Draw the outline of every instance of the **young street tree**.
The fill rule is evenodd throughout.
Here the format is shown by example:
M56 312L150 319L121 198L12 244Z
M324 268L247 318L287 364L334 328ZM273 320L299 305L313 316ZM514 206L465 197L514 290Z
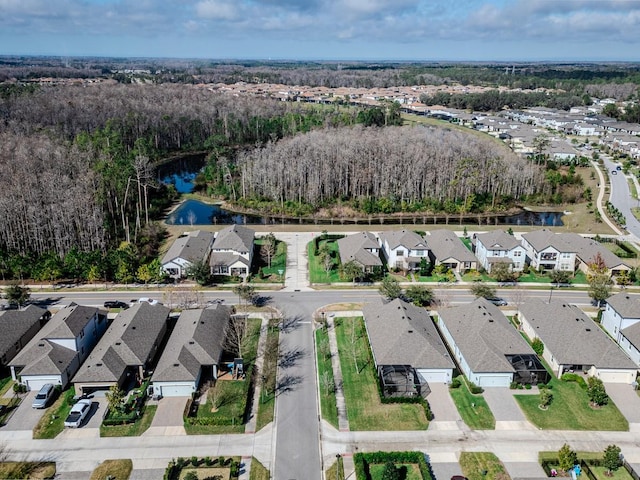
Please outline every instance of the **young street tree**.
M607 475L612 475L612 471L613 472L617 471L622 464L620 456L621 452L620 446L612 445L608 445L604 451L603 461L603 465L607 470Z
M601 406L607 405L609 401L609 397L607 393L604 385L601 379L594 377L589 377L587 383L587 393L590 401L596 405Z
M239 303L242 303L242 299L247 303L251 302L255 295L255 289L253 286L245 284L239 284L233 288L233 292L237 294L239 298Z
M105 393L108 403L108 407L110 411L114 412L118 412L122 409L123 405L123 401L125 397L125 393L117 384L111 386L108 392Z
M496 290L494 287L490 286L485 283L479 282L481 283L476 283L471 286L471 291L475 296L477 298L492 298L496 297Z
M577 456L576 452L571 449L569 445L565 443L558 452L558 457L559 467L562 471L566 472L574 466L577 462Z
M425 307L430 305L435 300L435 296L433 290L428 287L417 285L412 285L407 288L405 295L414 305Z
M390 276L386 276L382 281L379 287L379 291L381 295L385 297L389 300L393 300L400 297L402 293L402 289L397 279Z
M245 340L247 335L248 328L247 317L246 315L233 315L230 320L225 335L225 339L223 343L223 346L225 350L231 353L238 358L243 358Z
M588 264L587 279L589 286L588 292L590 297L599 304L601 302L607 299L611 294L612 281L607 267L602 257L599 253L594 257L593 261Z
M262 238L262 245L260 249L262 256L266 257L267 261L268 268L270 268L272 259L276 252L277 248L277 241L275 235L272 233L270 233Z
M340 276L348 281L354 282L358 279L363 277L363 272L361 268L355 261L350 261L341 265L340 270Z
M5 296L7 300L10 305L14 305L18 307L21 307L30 300L30 289L27 287L23 287L16 283L14 283L5 289Z
M191 277L200 285L206 285L210 282L211 276L211 272L209 264L204 260L199 260L192 263L187 267L186 272L187 276Z

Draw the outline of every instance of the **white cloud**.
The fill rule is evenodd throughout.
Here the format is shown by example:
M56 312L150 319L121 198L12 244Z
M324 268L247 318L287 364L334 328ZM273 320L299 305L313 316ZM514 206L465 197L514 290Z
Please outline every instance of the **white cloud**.
M236 3L232 1L218 0L204 0L197 3L195 7L195 11L200 18L215 20L234 20L238 18L239 14L239 9Z

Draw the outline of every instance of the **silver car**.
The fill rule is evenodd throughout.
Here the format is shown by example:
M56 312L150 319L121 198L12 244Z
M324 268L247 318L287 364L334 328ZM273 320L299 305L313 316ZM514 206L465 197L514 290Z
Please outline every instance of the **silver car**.
M47 407L55 392L55 388L53 384L48 383L43 385L37 394L33 401L32 406L33 408L42 409Z

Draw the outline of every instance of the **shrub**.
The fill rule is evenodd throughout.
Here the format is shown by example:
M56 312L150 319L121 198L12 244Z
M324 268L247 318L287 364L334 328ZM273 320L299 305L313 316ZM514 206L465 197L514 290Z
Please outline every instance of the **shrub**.
M528 390L530 390L532 388L531 384L528 383L524 385L524 388Z
M603 382L599 378L593 377L589 377L588 380L587 394L588 394L590 401L599 406L607 405L609 401L609 398L606 392Z
M566 373L561 376L561 380L567 382L575 382L579 384L581 388L586 389L587 385L584 379L580 375L573 373Z
M513 380L510 384L509 388L513 390L513 389L517 389L518 385L518 383L514 381Z
M475 383L471 382L469 385L469 389L472 394L480 394L484 391L482 387L476 385Z
M186 473L186 474L183 478L183 480L198 480L198 474L194 471L190 471Z
M546 389L542 389L540 393L540 404L544 407L546 407L550 405L553 399L553 394L550 390Z
M450 384L450 388L456 389L461 387L461 381L460 379L456 377L457 378L453 378Z
M531 346L534 351L537 355L542 356L544 352L544 345L540 338L535 338L532 342Z

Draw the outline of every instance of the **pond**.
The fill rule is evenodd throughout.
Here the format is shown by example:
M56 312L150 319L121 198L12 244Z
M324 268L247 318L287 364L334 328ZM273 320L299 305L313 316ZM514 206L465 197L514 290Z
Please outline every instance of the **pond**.
M157 167L156 176L159 182L166 184L173 184L178 193L192 193L195 187L194 182L196 177L205 165L206 156L203 154L195 154L172 159L168 159Z
M246 224L250 225L301 224L335 225L344 224L370 225L411 223L413 219L393 217L382 219L374 219L370 220L366 217L355 219L283 219L276 217L249 215L233 212L212 204L190 199L185 201L167 217L166 223L172 225ZM562 226L562 212L534 212L526 211L515 215L488 218L482 217L471 217L465 218L465 224L494 225L537 226ZM446 218L426 215L415 219L415 225L442 225L447 223ZM451 216L448 223L452 225L459 223L459 217Z

